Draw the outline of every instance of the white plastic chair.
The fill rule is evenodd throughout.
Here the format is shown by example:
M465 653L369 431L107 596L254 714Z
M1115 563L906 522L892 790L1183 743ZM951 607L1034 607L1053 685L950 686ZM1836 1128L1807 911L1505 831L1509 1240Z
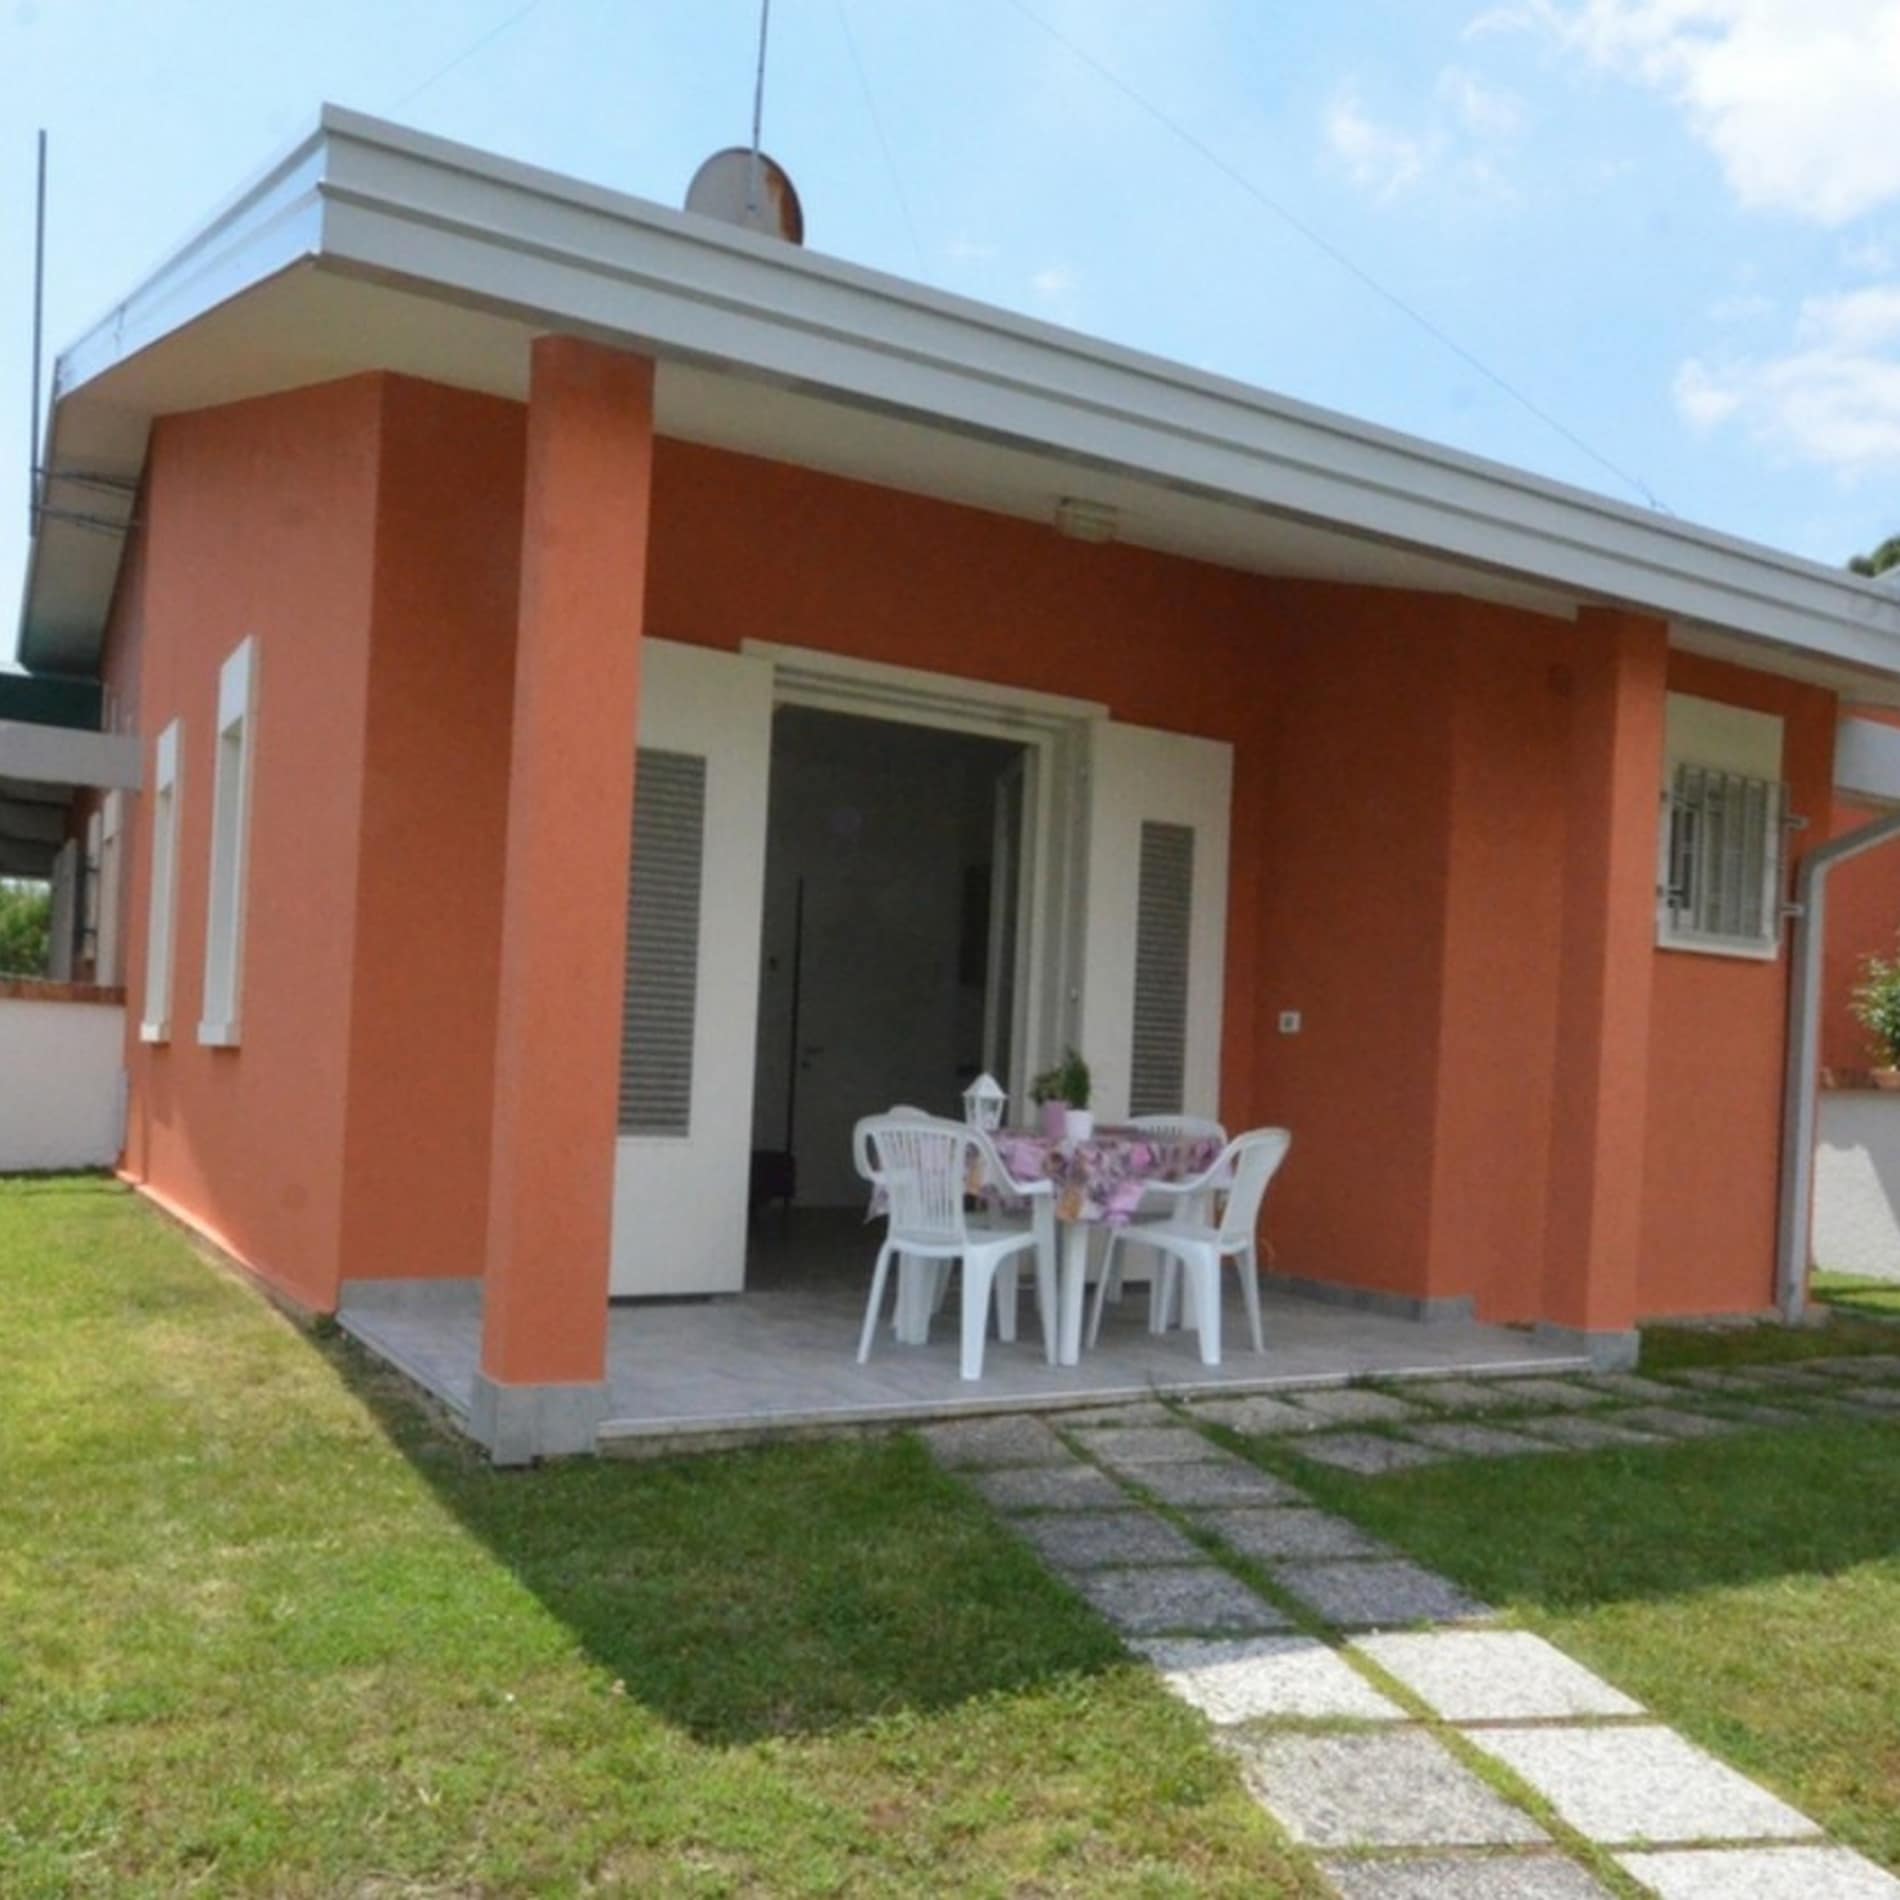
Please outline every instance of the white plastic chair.
M1228 1142L1227 1132L1219 1121L1181 1114L1158 1114L1131 1118L1126 1126L1159 1141L1209 1141L1224 1149ZM1159 1334L1170 1326L1179 1267L1171 1255L1162 1259L1149 1283L1149 1332ZM1103 1300L1120 1300L1122 1271L1120 1259L1110 1246L1104 1254L1089 1341L1091 1348L1097 1343ZM1135 1218L1157 1218L1181 1212L1158 1191L1158 1184L1145 1192ZM1211 1220L1213 1196L1211 1189L1198 1204L1190 1204L1187 1211L1200 1220Z
M962 1123L902 1113L863 1118L854 1129L853 1152L858 1174L884 1193L888 1229L877 1258L858 1351L860 1365L869 1359L892 1257L962 1264L960 1372L967 1381L981 1378L991 1292L995 1292L999 1334L1007 1343L1015 1337L1021 1255L1033 1254L1046 1357L1052 1361L1055 1349L1055 1278L1053 1248L1043 1233L1052 1223L1033 1217L1027 1225L966 1213L965 1202L973 1156L982 1163L982 1174L1011 1194L1032 1202L1032 1214L1045 1199L1053 1211L1053 1182L1020 1182L1008 1173L987 1134Z
M1110 1232L1109 1253L1091 1321L1091 1345L1099 1329L1109 1268L1117 1244L1130 1241L1151 1246L1178 1260L1190 1287L1202 1363L1217 1366L1221 1360L1220 1266L1224 1259L1237 1258L1254 1351L1264 1353L1256 1252L1256 1227L1266 1188L1290 1150L1291 1134L1282 1128L1246 1132L1229 1143L1211 1167L1194 1179L1178 1183L1153 1183L1155 1192L1176 1198L1180 1213L1160 1220L1135 1222ZM1227 1196L1217 1224L1205 1213L1196 1218L1195 1199L1224 1189Z

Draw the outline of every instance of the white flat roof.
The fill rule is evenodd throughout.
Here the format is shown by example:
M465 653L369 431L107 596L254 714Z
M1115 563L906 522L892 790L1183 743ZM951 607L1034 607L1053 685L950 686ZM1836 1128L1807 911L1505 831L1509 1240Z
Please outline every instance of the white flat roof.
M92 671L111 595L130 498L153 417L378 368L518 397L525 395L529 339L546 331L575 331L655 356L662 432L1044 521L1066 494L1114 505L1122 540L1252 571L1459 593L1566 615L1582 601L1624 605L1666 617L1679 644L1831 684L1856 697L1900 703L1900 596L1852 575L1663 515L642 200L327 106L313 131L232 200L58 360L46 456L50 513L32 550L21 627L21 657L40 670Z

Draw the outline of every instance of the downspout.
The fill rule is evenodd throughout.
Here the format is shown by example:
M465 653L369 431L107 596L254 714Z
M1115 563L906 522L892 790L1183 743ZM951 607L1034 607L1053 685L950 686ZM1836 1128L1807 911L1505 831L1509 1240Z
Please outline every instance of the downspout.
M1807 851L1797 871L1791 959L1790 1015L1785 1083L1776 1299L1783 1319L1793 1324L1805 1314L1816 1130L1822 961L1825 936L1825 899L1828 877L1835 866L1900 836L1899 810Z

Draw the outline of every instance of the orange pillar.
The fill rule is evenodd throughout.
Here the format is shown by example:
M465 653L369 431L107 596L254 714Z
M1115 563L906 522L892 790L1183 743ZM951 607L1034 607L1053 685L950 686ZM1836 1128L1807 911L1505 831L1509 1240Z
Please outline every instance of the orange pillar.
M1570 745L1564 899L1541 1331L1585 1346L1601 1364L1634 1363L1648 1084L1648 1044L1655 933L1655 899L1663 762L1667 642L1664 624L1641 616L1586 609L1579 614L1580 638Z
M653 364L644 359L558 335L533 344L505 863L482 1354L470 1427L499 1463L591 1449L604 1406L612 1192L632 807L653 444Z

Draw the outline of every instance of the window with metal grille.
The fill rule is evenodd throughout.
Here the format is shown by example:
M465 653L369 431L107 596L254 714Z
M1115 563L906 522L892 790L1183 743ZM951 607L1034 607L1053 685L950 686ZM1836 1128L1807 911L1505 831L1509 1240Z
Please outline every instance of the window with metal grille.
M703 756L641 748L637 755L618 1124L622 1135L683 1138L690 1132L700 935L707 764Z
M1184 1105L1190 935L1193 894L1194 830L1188 825L1143 821L1140 836L1134 975L1134 1016L1129 1111L1136 1115L1180 1113Z
M1665 798L1659 914L1659 940L1663 945L1773 958L1780 942L1785 790L1777 782L1689 763L1675 765Z

